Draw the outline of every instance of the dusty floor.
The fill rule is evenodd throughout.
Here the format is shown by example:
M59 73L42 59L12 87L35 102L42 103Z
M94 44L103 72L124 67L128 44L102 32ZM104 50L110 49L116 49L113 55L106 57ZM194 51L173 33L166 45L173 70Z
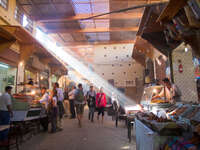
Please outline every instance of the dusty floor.
M64 121L63 126L64 130L60 132L54 133L56 134L45 133L41 133L35 136L28 141L22 144L22 145L19 150L136 150L136 145L134 135L131 143L128 142L127 135L127 130L124 126L124 124L122 121L117 129L114 125L114 121L111 120L111 117L106 116L105 119L104 125L100 124L96 121L92 123L87 120L87 109L84 116L84 123L82 128L78 128L76 119L70 119L64 118Z

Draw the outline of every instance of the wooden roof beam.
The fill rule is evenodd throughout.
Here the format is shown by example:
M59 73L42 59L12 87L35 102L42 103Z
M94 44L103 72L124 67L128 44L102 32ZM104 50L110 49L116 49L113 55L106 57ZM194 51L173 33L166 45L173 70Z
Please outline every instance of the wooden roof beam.
M162 12L160 16L158 17L157 21L168 21L172 19L178 12L178 11L186 5L188 0L169 0L169 3L168 4Z
M70 42L62 44L63 47L74 48L72 47L79 46L87 46L98 45L102 45L117 44L134 44L135 42L135 40L123 40L119 41L114 41L100 42Z
M68 21L72 21L79 20L91 17L99 14L92 14L94 15L88 14L81 14L74 16L64 17L63 15L47 16L40 17L36 18L37 21L43 23L53 22ZM127 13L113 14L97 17L94 19L123 19L121 20L126 19L138 19L142 17L143 16L143 12L134 12L130 13Z
M61 29L47 29L47 33L50 34L65 33L91 33L106 32L117 32L128 31L137 32L139 27L131 27L121 28L117 27L113 27L111 28L94 28L78 29L63 29L65 28Z

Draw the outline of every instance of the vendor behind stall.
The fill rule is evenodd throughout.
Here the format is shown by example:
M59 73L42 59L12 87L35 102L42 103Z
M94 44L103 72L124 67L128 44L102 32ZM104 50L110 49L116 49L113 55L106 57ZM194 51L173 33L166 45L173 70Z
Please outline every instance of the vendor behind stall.
M34 85L33 79L31 77L28 82L29 85Z
M11 107L12 103L11 98L11 94L12 88L11 86L7 86L5 89L5 93L0 96L0 126L7 125L11 124L10 123L10 117L14 116L13 115ZM6 142L8 139L8 132L9 130L7 129L5 130L0 132L0 142Z
M163 79L164 87L160 93L152 98L152 99L161 98L159 97L164 97L167 99L165 100L173 103L182 101L181 100L181 94L182 96L180 89L174 84L172 84L168 78L165 78Z

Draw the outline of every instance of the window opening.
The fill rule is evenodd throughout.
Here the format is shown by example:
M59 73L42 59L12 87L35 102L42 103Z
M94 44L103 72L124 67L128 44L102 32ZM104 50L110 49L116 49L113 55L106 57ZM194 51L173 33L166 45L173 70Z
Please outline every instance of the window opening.
M8 7L8 0L0 0L0 6L4 8L5 9L9 8Z
M20 6L16 6L15 11L15 16L14 16L17 21L26 29L30 32L32 33L33 31L33 22L30 18L30 17L26 15L23 11Z
M32 33L33 29L33 21L28 17L24 14L23 17L23 21L22 26L26 28L26 29Z

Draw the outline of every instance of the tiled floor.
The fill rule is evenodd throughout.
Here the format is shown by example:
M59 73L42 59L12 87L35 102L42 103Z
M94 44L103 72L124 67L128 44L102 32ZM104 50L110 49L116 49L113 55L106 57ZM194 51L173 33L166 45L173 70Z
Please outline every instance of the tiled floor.
M20 150L136 150L136 144L134 138L135 140L134 136L131 143L128 142L127 135L127 130L124 126L124 122L120 123L119 127L115 128L114 124L114 120L113 122L110 117L106 116L105 121L103 125L98 123L95 119L95 123L92 123L87 120L87 111L85 112L83 128L78 128L77 121L76 119L71 120L66 118L64 120L63 127L64 125L64 130L60 132L54 133L56 134L45 133L41 133L35 136L30 140L25 143L21 146Z

